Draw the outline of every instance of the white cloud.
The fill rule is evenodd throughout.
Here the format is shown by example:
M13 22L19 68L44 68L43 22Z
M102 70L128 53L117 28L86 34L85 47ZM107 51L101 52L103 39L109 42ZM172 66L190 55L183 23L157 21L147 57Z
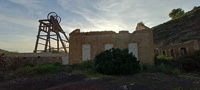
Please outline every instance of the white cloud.
M21 25L26 27L35 28L33 29L37 28L38 25L37 20L34 20L26 18L18 17L19 18L8 16L0 15L0 21L6 23L10 23ZM13 24L9 24L11 25Z
M115 7L120 3L114 3L112 2L115 0L111 1L107 1L109 2L108 5L103 5L106 4L105 0L104 0L100 3L96 4L96 3L89 2L86 0L81 1L81 3L75 1L73 2L69 0L58 0L58 2L61 6L67 10L69 10L76 14L80 15L86 20L87 24L85 23L79 23L80 28L83 28L83 31L104 30L114 30L118 31L122 29L124 29L124 27L127 27L122 21L118 15L117 13L111 14L115 11L111 12L108 11L110 10L107 10L113 8L111 7ZM113 3L114 4L110 5L109 5L109 3ZM122 11L124 10L120 10L118 11ZM76 22L73 23L76 24ZM116 12L118 12L117 10Z
M167 14L174 8L178 8L179 7L184 9L188 6L192 6L187 4L185 0L167 0L169 1L163 0L156 0L152 1L140 0L141 1L129 0L122 1L116 0L92 0L94 1L88 0L80 0L82 1L76 0L58 0L58 2L63 8L76 14L80 15L86 19L88 23L87 26L89 27L81 27L84 29L91 29L102 30L111 29L117 31L123 29L129 29L129 31L134 31L135 27L138 22L143 21L147 26L151 27L157 25L166 21L170 19ZM177 3L181 3L183 5L177 5ZM83 25L87 25L84 22ZM89 30L85 30L83 31L87 31Z
M40 5L41 1L42 0L8 0L11 1L13 3L15 3L23 6L30 9L41 9Z
M86 20L87 24L83 23L79 26L84 26L80 28L83 28L83 31L98 30L112 30L117 31L127 29L131 32L135 29L136 24L141 21L148 25L155 25L151 19L152 18L153 20L156 18L151 16L155 14L150 12L152 12L151 8L144 7L143 5L149 6L151 4L144 4L144 1L127 1L109 0L110 1L104 0L96 0L94 1L82 0L81 3L79 1L73 0L75 1L67 0L58 0L58 3L65 9L81 16ZM77 22L73 23L71 24L77 24L75 23ZM85 25L88 27L84 27Z

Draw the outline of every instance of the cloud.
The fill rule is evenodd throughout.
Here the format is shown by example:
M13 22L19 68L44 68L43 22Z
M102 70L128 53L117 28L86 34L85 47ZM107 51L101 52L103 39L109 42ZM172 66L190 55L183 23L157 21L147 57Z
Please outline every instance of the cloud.
M184 0L167 0L169 1L163 0L156 0L152 1L140 0L141 1L129 0L122 1L116 0L92 0L94 1L88 0L58 0L59 5L63 7L65 9L83 17L86 20L85 23L82 20L83 24L79 26L89 26L87 27L81 27L84 29L89 29L87 30L82 30L84 31L88 31L92 29L100 30L104 30L111 29L117 31L121 30L122 29L129 29L129 31L133 31L135 28L137 23L143 21L147 26L152 27L167 21L171 18L168 17L169 12L174 8L178 8L179 7L184 9L188 9L188 6L190 6L195 3L189 3L191 4L187 5ZM183 5L177 5L177 3L181 3ZM75 17L70 17L73 18L77 18ZM75 23L72 24L76 24L76 21Z
M8 16L0 15L0 21L6 23L13 23L9 25L16 24L21 25L27 27L34 28L35 29L38 25L36 22L38 21L36 20L26 18L18 17L19 18ZM8 25L7 27L9 27Z
M42 0L9 0L10 2L18 4L30 9L30 8L33 9L41 9L40 5L41 1Z
M161 10L162 8L159 9L158 6L163 4L165 3L162 3L156 6L158 0L156 0L157 2L153 1L143 1L145 0L139 1L126 1L112 0L106 1L108 0L95 0L91 1L87 0L81 0L80 2L75 0L58 0L59 5L63 7L65 9L74 13L75 14L79 15L85 19L85 22L79 23L80 27L84 29L83 31L103 30L112 30L117 31L127 29L131 32L135 29L137 23L143 21L146 25L151 27L157 23L153 21L158 21L161 19L165 18L164 20L170 19L166 16L167 17L163 17L164 12L166 12L166 10ZM155 10L152 9L157 9L161 12L159 13ZM158 17L156 16L161 15L161 17ZM76 25L76 21L75 23L71 23ZM75 17L70 17L73 18L77 18Z
M117 32L120 30L129 30L129 32L133 32L135 28L137 23L143 21L147 26L152 27L159 24L163 23L169 20L168 14L172 9L177 8L181 8L186 11L191 10L195 6L199 6L200 2L197 0L193 0L189 2L186 0L148 0L117 0L10 0L8 1L4 0L0 0L0 12L1 10L0 19L0 24L1 28L0 37L0 43L1 47L9 50L28 51L32 51L34 47L39 23L38 24L38 20L42 18L46 18L47 12L53 11L57 12L62 18L61 26L67 35L75 29L79 28L82 31L88 32L89 31L113 30Z
M103 4L106 3L105 0L102 0L105 2L101 2L102 4L96 4L97 0L95 1L82 0L81 2L77 2L77 1L72 2L71 0L58 0L58 2L63 8L72 12L75 14L79 15L84 18L86 23L82 22L83 23L79 23L80 28L83 28L83 31L87 31L102 30L114 30L119 31L120 29L124 29L124 27L128 27L122 22L118 16L117 18L117 14L110 14L113 12L108 12L108 8L116 7L117 4L119 4L119 3L115 3L109 6ZM105 6L107 8L101 8ZM74 22L75 25L78 22ZM112 3L112 1L109 2ZM74 18L76 18L75 16Z

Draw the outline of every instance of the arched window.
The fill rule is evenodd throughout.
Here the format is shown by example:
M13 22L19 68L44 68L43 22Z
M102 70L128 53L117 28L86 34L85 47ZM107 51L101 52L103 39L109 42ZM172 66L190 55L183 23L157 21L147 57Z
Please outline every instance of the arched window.
M175 57L174 52L174 50L172 48L170 51L170 55L171 57Z
M164 55L166 55L166 53L164 49L162 53Z
M131 43L127 45L129 46L128 47L129 53L132 53L137 59L138 57L138 50L137 43Z
M90 60L90 44L86 44L82 45L82 60L85 61Z
M181 50L181 55L186 55L187 53L187 52L186 48L182 47Z

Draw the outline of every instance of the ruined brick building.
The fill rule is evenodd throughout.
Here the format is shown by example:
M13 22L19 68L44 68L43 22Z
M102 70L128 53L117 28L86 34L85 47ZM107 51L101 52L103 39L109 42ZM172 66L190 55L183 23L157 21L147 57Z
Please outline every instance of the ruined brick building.
M79 28L75 30L69 34L70 37L68 38L64 31L61 27L59 23L60 23L61 19L55 12L51 12L47 15L47 19L45 19L39 20L40 24L39 25L38 33L35 46L34 53L43 52L61 51L63 50L66 54L66 58L62 56L64 64L78 64L84 61L91 60L93 60L96 55L106 50L113 48L128 49L130 54L131 53L142 63L146 63L153 64L154 62L154 54L153 35L152 30L144 25L143 23L138 23L138 24L135 31L131 33L127 31L119 31L119 33L117 33L113 31L106 31L86 32L81 32ZM44 50L40 50L37 46L44 46ZM53 41L55 45L53 45ZM40 41L43 40L45 41Z
M164 55L170 57L175 57L182 56L188 54L190 54L197 50L200 50L200 42L196 40L190 40L192 41L188 41L183 43L179 43L168 45L166 45L156 46L155 51L156 55Z
M119 33L117 33L113 31L107 31L85 32L81 32L80 29L77 29L70 33L70 39L69 37L70 42L69 47L69 64L77 64L87 60L93 60L95 56L105 50L107 50L113 48L118 48L123 49L128 48L130 54L131 51L136 57L137 57L140 62L144 64L145 63L153 64L154 62L154 52L153 37L152 30L149 28L140 23L137 26L135 31L131 33L130 33L127 31L119 31Z

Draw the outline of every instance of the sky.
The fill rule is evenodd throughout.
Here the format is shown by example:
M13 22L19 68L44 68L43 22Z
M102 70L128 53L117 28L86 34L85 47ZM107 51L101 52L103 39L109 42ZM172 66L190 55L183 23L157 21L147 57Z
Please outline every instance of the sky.
M60 16L62 20L60 24L63 29L68 36L70 32L76 29L81 29L81 32L98 31L109 31L111 30L117 32L121 30L128 30L131 34L135 30L137 23L142 22L147 26L151 28L152 27L161 24L170 20L169 13L172 9L181 8L186 12L193 9L194 6L200 6L200 0L141 0L0 0L0 49L12 51L25 52L33 52L35 45L39 24L38 20L42 19L46 19L49 12L56 12Z

